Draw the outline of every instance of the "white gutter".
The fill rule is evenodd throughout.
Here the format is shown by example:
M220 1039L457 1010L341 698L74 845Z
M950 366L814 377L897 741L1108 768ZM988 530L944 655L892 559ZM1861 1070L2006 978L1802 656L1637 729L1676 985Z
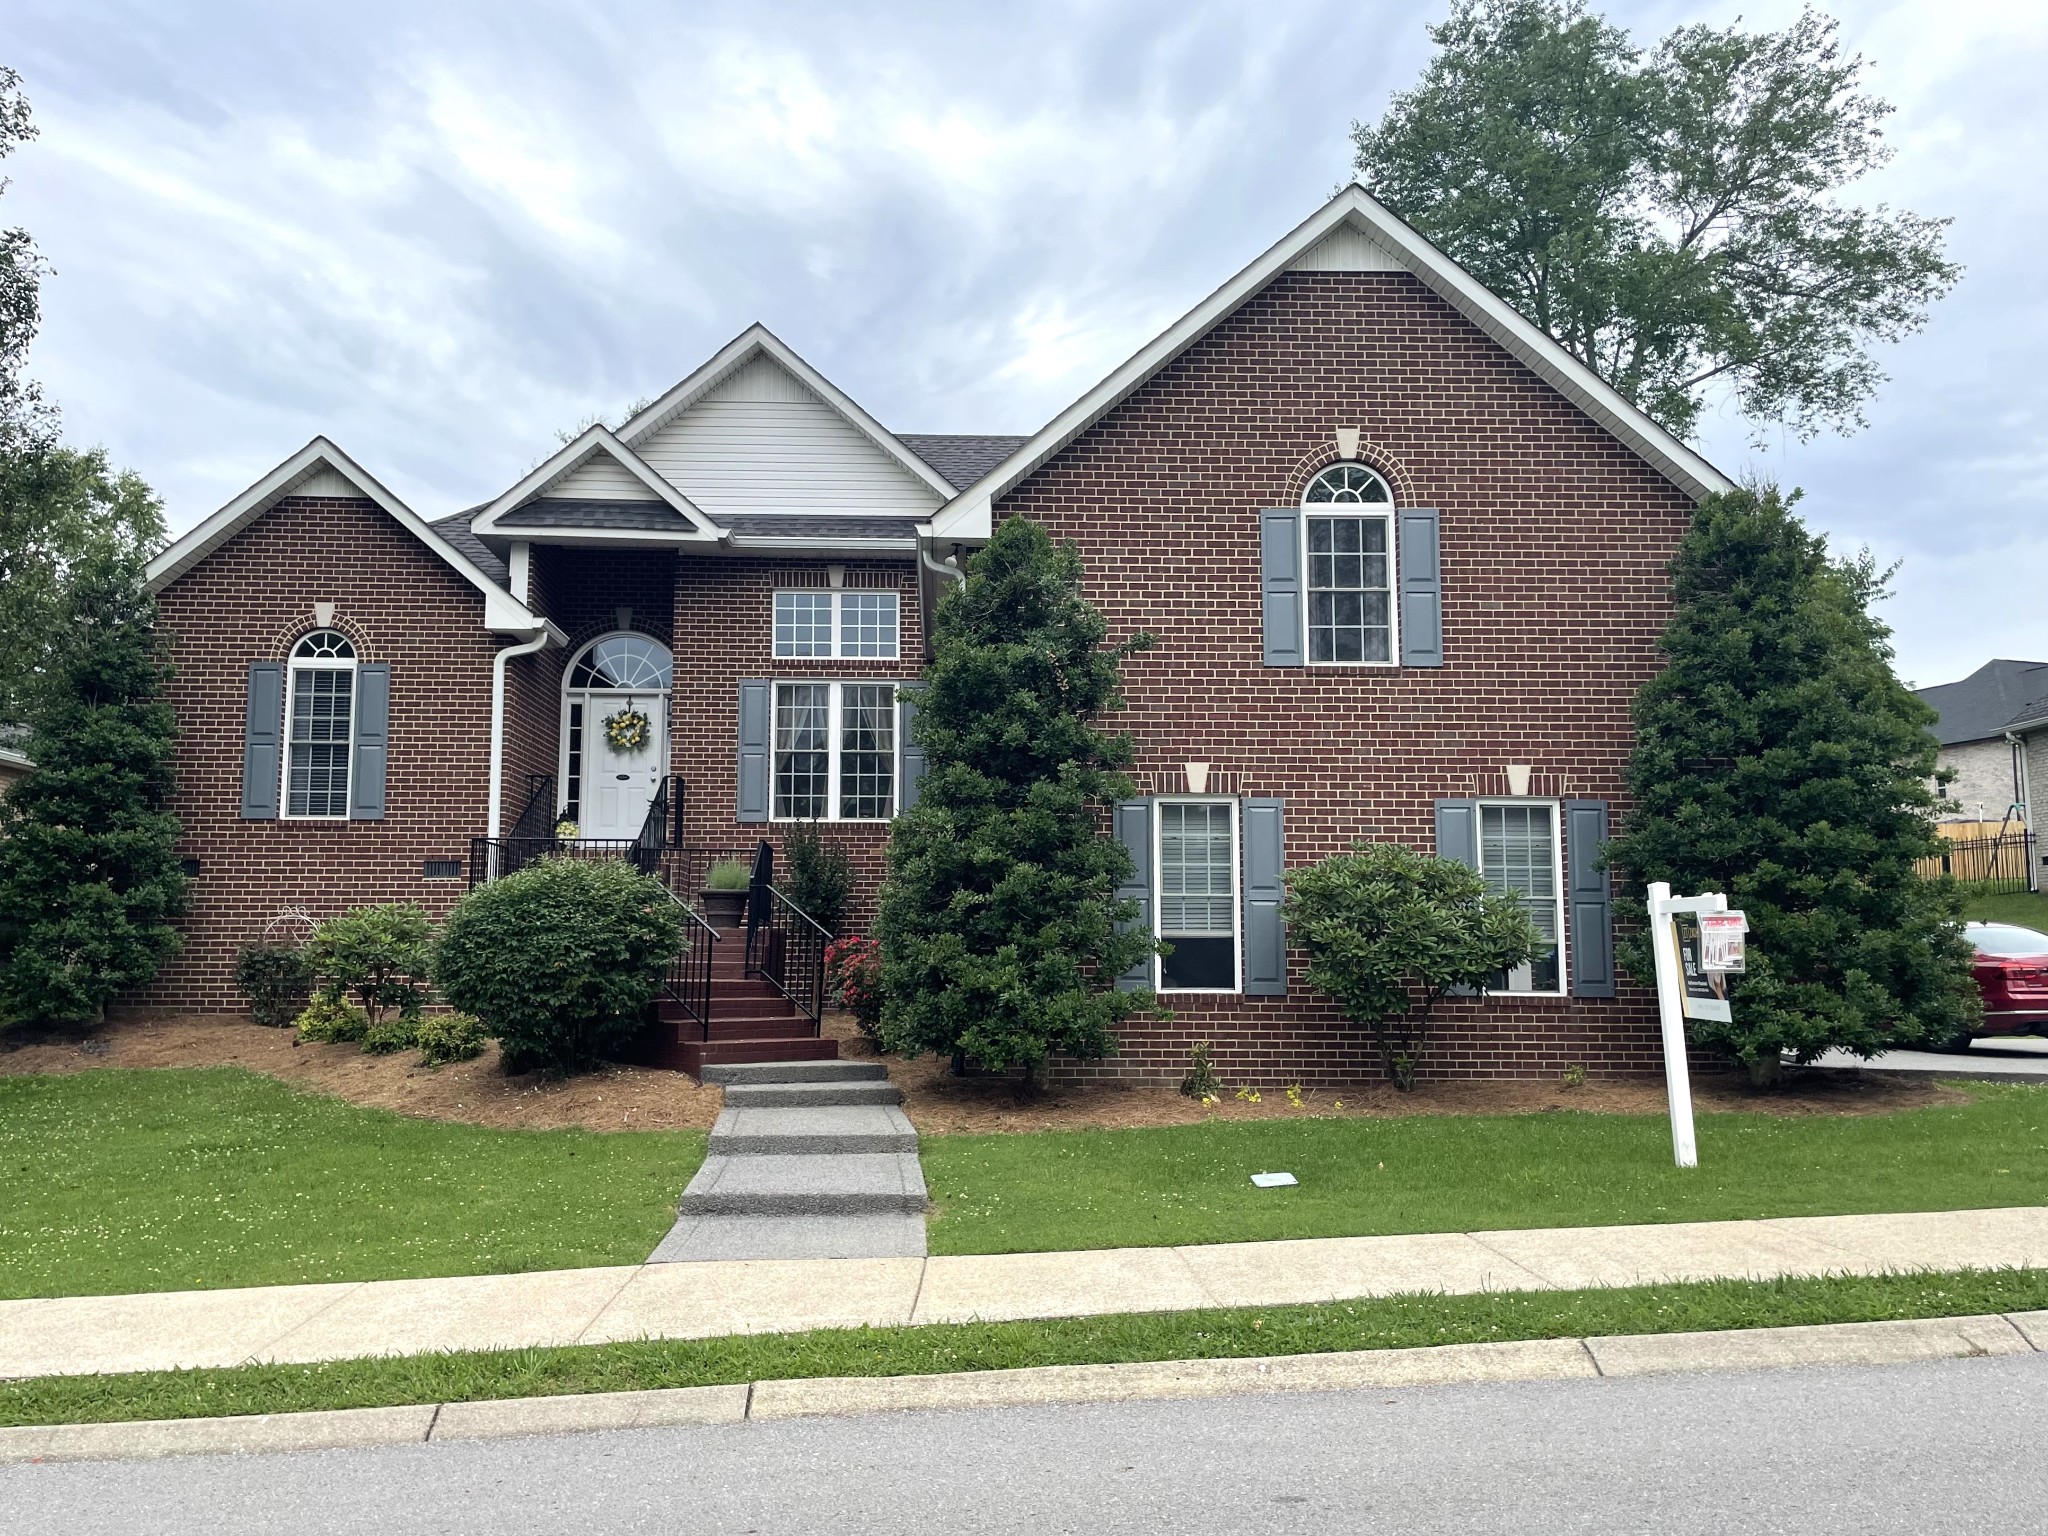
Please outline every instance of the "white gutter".
M511 658L537 653L547 645L552 637L550 630L544 628L531 640L497 650L493 663L491 731L490 737L487 836L495 841L500 835L502 800L502 764L504 744L504 719L507 663Z

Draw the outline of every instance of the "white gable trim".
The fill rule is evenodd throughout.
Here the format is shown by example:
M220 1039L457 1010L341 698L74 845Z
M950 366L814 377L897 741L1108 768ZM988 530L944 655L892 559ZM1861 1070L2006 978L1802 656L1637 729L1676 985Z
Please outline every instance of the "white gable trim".
M1296 266L1327 269L1325 262L1362 262L1365 246L1387 253L1671 481L1695 498L1733 490L1732 481L1592 372L1354 182L1059 415L999 465L940 510L922 532L933 538L986 539L992 530L993 504L1284 271ZM1343 239L1325 244L1347 224L1364 242Z
M783 343L764 326L756 322L694 372L620 427L618 437L631 446L654 434L757 356L766 356L782 367L916 480L936 493L942 502L952 498L956 490L846 394Z
M379 507L484 595L484 627L499 632L534 632L542 628L544 622L497 584L327 438L319 436L152 559L147 566L147 585L152 592L162 591L289 494L359 494Z
M671 507L691 524L694 532L674 536L642 531L635 535L643 542L669 542L675 539L717 541L724 532L674 486L658 474L606 427L597 423L537 467L477 515L470 526L478 535L498 533L501 527L520 527L516 509L602 451L648 489L651 498Z

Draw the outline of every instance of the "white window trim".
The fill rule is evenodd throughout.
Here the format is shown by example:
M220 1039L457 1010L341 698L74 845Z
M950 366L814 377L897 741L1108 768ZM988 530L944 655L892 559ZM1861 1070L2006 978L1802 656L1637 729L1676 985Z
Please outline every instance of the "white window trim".
M353 804L354 746L359 699L357 681L358 658L293 658L289 661L284 707L278 810L280 820L329 821L350 821L350 808ZM292 728L296 693L302 673L342 670L351 673L349 720L345 757L345 775L341 811L337 813L295 813L291 811Z
M770 628L771 653L776 660L853 660L877 663L901 660L903 603L901 591L891 588L816 589L818 588L776 588L771 599ZM828 650L822 655L801 655L781 650L775 633L780 596L793 594L828 596L830 615ZM896 611L893 648L885 655L848 655L845 649L844 599L850 595L867 596L884 595L894 599Z
M1164 982L1164 956L1153 956L1154 992L1173 995L1240 996L1244 979L1242 922L1242 813L1236 797L1215 795L1179 795L1154 798L1151 818L1153 934L1156 940L1169 941L1161 931L1163 864L1163 807L1169 804L1221 804L1230 808L1232 848L1230 906L1234 985L1226 988L1165 987Z
M1398 526L1395 506L1390 503L1331 503L1303 504L1299 520L1299 553L1301 580L1301 636L1303 664L1311 667L1349 669L1399 669L1401 650L1399 625ZM1315 590L1310 581L1309 521L1314 517L1376 517L1386 525L1387 542L1389 658L1384 661L1313 660L1311 599Z
M1479 872L1485 876L1483 814L1488 806L1522 808L1539 805L1549 808L1552 826L1553 899L1556 909L1558 984L1555 989L1523 991L1489 990L1493 996L1552 998L1570 996L1569 943L1569 910L1564 883L1564 832L1561 801L1544 797L1491 797L1478 799L1474 827L1475 855L1480 861Z
M779 824L816 820L853 825L881 825L893 821L899 809L902 779L902 756L900 694L905 682L888 678L829 678L777 677L771 682L769 738L769 822ZM817 818L784 816L776 812L779 747L775 744L779 728L780 692L783 687L819 685L828 687L827 815ZM843 747L843 689L848 686L885 686L891 689L892 778L888 813L880 817L846 817L839 814Z

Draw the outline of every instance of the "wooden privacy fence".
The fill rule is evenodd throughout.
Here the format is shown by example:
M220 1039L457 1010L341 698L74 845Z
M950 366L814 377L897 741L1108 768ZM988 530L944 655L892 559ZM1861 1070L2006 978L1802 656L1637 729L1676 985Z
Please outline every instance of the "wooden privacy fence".
M1950 873L1961 883L1991 891L2022 891L2030 889L2029 874L2037 850L2034 834L2016 829L2001 835L1963 839L1945 839L1941 854L1918 861L1917 872L1928 878Z

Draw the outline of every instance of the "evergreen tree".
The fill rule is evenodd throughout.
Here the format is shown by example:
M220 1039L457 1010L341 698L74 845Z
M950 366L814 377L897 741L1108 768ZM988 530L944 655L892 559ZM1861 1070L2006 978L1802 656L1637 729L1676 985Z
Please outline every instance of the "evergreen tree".
M1022 1068L1033 1082L1052 1053L1096 1059L1115 1051L1117 1024L1155 1006L1150 991L1115 991L1114 980L1155 950L1151 935L1133 926L1137 906L1114 895L1133 872L1129 854L1106 832L1104 807L1132 794L1130 738L1101 731L1098 718L1122 706L1120 671L1123 657L1152 644L1148 634L1108 647L1104 621L1080 594L1080 558L1028 520L1010 519L971 562L967 583L941 600L914 729L928 761L918 803L894 823L878 924L883 953L881 1041L890 1051L961 1053L992 1069Z
M1670 664L1640 689L1633 707L1637 738L1627 777L1634 804L1609 860L1641 882L1666 879L1680 895L1721 890L1749 919L1748 973L1731 978L1732 1024L1692 1021L1693 1037L1742 1061L1760 1085L1776 1080L1781 1050L1805 1062L1836 1046L1866 1057L1891 1046L1948 1041L1975 1023L1980 1005L1970 977L1971 951L1961 932L1961 898L1951 881L1921 878L1914 862L1937 852L1928 782L1935 770L1934 714L1895 678L1887 628L1868 611L1885 582L1868 558L1837 562L1773 490L1737 492L1703 501L1671 567L1677 609L1660 643ZM1622 947L1631 972L1651 984L1648 937L1640 931Z
M138 556L103 550L88 556L71 579L50 680L43 691L28 749L37 767L0 802L0 1020L97 1021L110 997L147 981L179 942L169 922L182 908L185 885L174 850L180 829L169 809L176 721L162 694L169 673Z

